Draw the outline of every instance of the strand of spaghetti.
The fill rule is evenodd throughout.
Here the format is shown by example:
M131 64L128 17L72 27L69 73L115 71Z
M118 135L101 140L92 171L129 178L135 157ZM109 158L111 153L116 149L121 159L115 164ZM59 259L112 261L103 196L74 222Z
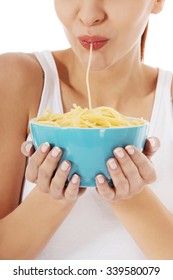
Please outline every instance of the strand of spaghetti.
M89 74L91 62L92 56L93 45L91 42L90 47L90 49L89 58L87 70L86 75L86 81L88 96L89 109L92 109L91 96L90 88L89 83Z

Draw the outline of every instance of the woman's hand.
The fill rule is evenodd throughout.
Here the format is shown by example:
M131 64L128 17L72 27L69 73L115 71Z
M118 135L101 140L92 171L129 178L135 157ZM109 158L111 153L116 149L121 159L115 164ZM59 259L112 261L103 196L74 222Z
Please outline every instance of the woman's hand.
M43 143L34 153L34 148L32 142L27 141L22 144L21 149L22 153L27 157L31 157L27 166L25 175L27 180L31 182L36 184L39 190L46 193L50 193L53 198L58 199L75 200L86 190L83 188L79 188L80 182L80 177L76 174L73 175L67 187L65 185L67 179L71 168L70 162L65 160L60 165L56 171L56 169L62 155L61 149L57 147L51 148L49 143Z
M101 174L97 175L96 180L97 190L100 195L106 199L112 201L114 200L117 201L128 199L141 192L146 185L152 183L156 180L156 173L152 163L149 158L157 151L160 146L160 143L158 139L154 137L151 138L147 139L143 153L133 146L126 146L125 149L121 148L115 148L114 153L115 157L108 160L107 164L108 170L111 176L113 183L114 187L110 187L107 182L105 177Z

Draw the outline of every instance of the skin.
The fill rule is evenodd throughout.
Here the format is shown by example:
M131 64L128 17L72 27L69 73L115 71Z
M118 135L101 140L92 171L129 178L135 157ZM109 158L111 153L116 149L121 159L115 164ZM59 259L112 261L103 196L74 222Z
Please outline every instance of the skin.
M49 146L44 144L35 152L31 143L25 142L28 132L28 121L37 115L43 84L42 70L33 54L5 54L0 57L0 102L2 135L0 149L0 175L1 179L0 194L0 219L0 259L30 259L35 258L68 214L84 191L79 188L80 178L77 174L70 182L65 190L64 185L71 167L68 161L63 162L52 177L56 166L63 152L56 146L52 151ZM73 103L77 103L84 107L88 106L85 78L86 67L88 60L88 52L80 46L76 36L87 34L95 34L110 36L110 42L103 49L94 53L91 66L90 84L91 86L93 107L103 105L113 107L121 113L141 118L141 110L146 120L150 120L154 98L158 70L142 64L140 58L140 39L151 13L157 13L162 9L163 1L159 0L146 1L140 0L136 6L136 0L110 1L72 0L70 10L68 0L56 0L55 9L64 27L72 48L62 51L54 51L53 55L59 72L61 90L64 112L69 111ZM114 157L107 162L108 169L113 180L115 188L110 189L101 173L96 178L97 193L105 198L115 214L127 228L131 234L148 258L172 258L173 246L171 237L173 233L173 217L146 186L156 180L156 174L150 158L159 148L159 139L153 138L147 140L144 152L140 152L133 147L122 149L115 147ZM29 181L36 183L36 187L20 205L20 198L24 174ZM157 239L157 231L162 233L162 240ZM30 155L30 161L26 168L26 159ZM146 240L145 234L154 237ZM116 164L117 168L110 168ZM119 157L117 151L121 152ZM101 178L102 183L98 183Z

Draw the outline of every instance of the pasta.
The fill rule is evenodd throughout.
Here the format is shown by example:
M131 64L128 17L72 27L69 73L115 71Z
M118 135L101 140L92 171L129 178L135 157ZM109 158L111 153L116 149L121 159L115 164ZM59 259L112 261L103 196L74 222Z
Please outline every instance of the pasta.
M91 62L92 54L93 46L91 42L90 47L90 49L89 58L87 70L86 75L86 82L88 97L89 109L92 109L91 99L91 95L89 83L89 74Z
M99 107L92 109L87 109L89 108L82 109L81 107L74 104L72 109L68 112L64 114L58 114L54 113L49 109L45 110L42 116L38 117L36 120L37 123L54 126L65 127L69 127L92 128L107 128L116 127L133 126L140 125L144 124L145 121L141 118L136 120L127 118L112 108L104 106Z
M64 127L69 127L90 128L103 128L120 127L135 126L144 124L146 122L142 119L131 119L124 116L112 108L104 106L98 107L93 109L91 103L91 96L89 84L89 72L91 63L92 51L92 42L90 48L89 60L86 75L86 81L88 96L89 109L87 108L83 109L75 104L73 104L73 108L68 112L64 114L53 113L50 109L46 109L41 116L36 119L35 122L46 125Z

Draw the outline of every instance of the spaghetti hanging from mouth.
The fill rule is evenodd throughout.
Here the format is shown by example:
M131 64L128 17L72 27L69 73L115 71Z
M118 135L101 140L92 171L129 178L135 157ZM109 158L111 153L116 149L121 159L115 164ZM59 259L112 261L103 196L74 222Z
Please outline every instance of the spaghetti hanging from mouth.
M88 98L89 109L92 109L91 94L89 82L89 75L91 63L92 57L93 45L91 41L90 46L89 59L87 68L86 77L86 84L87 88Z
M128 118L118 112L110 107L104 106L93 108L92 107L91 94L89 81L89 77L92 58L93 46L92 41L90 44L90 48L88 64L86 74L86 83L89 109L84 107L84 109L77 105L73 103L73 107L69 112L62 114L53 113L50 109L46 109L41 116L36 118L35 122L40 124L53 126L64 127L92 128L104 128L123 127L136 126L144 124L146 122L142 118L138 119Z

